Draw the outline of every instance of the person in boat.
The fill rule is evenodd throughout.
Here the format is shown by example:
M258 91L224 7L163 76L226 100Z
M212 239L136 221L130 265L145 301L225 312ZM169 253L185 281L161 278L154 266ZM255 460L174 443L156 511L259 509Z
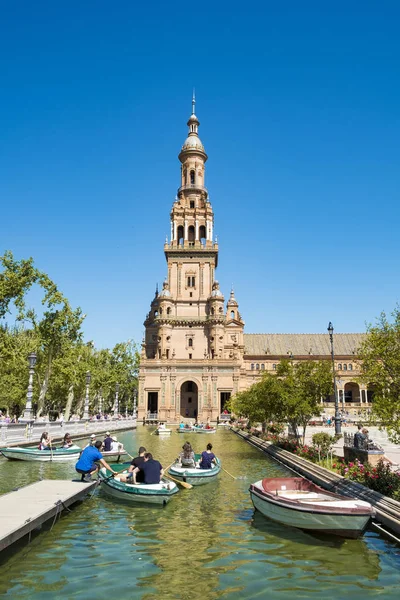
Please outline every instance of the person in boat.
M160 483L162 477L164 473L163 468L159 461L153 459L152 453L144 453L144 461L140 468L136 467L132 472L133 478L133 483L136 484L137 480L136 478L139 471L142 471L144 475L144 484L155 484Z
M182 420L179 426L179 429L184 429L185 427L185 425L183 421Z
M161 423L158 425L158 429L161 430L165 430L166 428L165 423Z
M182 447L182 451L180 453L178 458L178 462L182 467L195 468L196 466L195 458L195 454L191 445L190 442L186 442Z
M85 447L91 446L95 446L94 445L96 441L96 436L95 434L91 434L90 439L88 443Z
M103 450L104 452L108 452L111 451L112 441L113 441L109 431L107 431L103 442Z
M208 442L206 450L202 452L200 461L199 466L202 469L211 469L216 462L216 458L213 452L212 451L212 444Z
M39 446L39 450L51 450L52 446L52 442L48 432L43 432L40 441Z
M128 469L128 474L120 476L120 481L127 483L133 483L133 470L142 466L144 462L144 456L146 452L145 447L141 446L138 452L138 456L134 458L131 462L131 464ZM143 471L139 470L136 476L136 483L144 483L144 475Z
M88 445L82 452L75 466L76 471L81 474L81 481L86 482L91 481L91 475L97 472L100 468L99 464L109 470L114 474L118 473L113 470L103 458L100 449L102 445L102 441L96 441L94 446Z
M112 439L111 451L121 452L123 449L123 444L119 442L118 441L116 436L113 436Z
M62 443L61 448L70 448L73 444L73 442L69 433L66 433L64 436Z

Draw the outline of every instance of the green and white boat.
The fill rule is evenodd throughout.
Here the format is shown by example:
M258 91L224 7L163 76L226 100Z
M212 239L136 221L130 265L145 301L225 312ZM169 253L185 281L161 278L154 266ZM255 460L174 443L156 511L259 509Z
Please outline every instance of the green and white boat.
M206 434L214 434L216 433L216 429L215 427L211 427L207 428L205 427L195 426L194 429L195 433Z
M74 445L68 448L54 448L47 450L40 450L36 447L30 447L26 448L18 447L12 447L2 448L1 452L7 459L12 460L32 461L39 462L61 462L77 460L82 450L80 447Z
M221 465L220 460L216 457L216 464L213 465L211 469L202 469L198 467L194 468L179 466L179 462L175 462L168 470L169 474L176 479L190 484L195 486L198 485L203 485L215 481L221 470ZM201 458L201 454L195 454L196 464Z
M138 503L155 504L164 506L168 503L174 494L178 493L179 489L177 485L172 481L163 478L159 484L145 484L141 483L135 484L120 482L118 475L113 476L111 471L103 467L99 472L99 478L102 484L101 489L107 495L119 500L130 503ZM119 472L127 469L127 465L115 465L114 470Z

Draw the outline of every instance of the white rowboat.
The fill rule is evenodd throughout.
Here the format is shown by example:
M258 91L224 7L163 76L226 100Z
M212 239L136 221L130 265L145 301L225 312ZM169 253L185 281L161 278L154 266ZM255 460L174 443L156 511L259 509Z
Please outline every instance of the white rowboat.
M373 507L367 502L326 491L306 479L299 477L292 478L266 478L251 485L249 490L254 507L267 517L282 524L322 533L329 533L345 537L357 538L362 534L374 512Z
M40 450L36 448L30 448L14 447L2 448L1 452L7 459L14 460L45 462L62 462L76 460L81 452L81 448L77 446L72 446L68 448L54 448L47 450Z

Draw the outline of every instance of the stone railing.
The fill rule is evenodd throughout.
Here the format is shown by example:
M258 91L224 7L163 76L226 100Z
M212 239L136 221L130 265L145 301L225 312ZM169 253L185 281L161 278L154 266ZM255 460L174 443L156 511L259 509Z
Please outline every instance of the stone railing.
M85 437L95 433L105 432L109 430L115 432L115 431L136 428L136 418L130 417L119 419L105 419L89 421L84 420L64 422L56 421L36 421L28 423L21 423L13 424L0 422L0 446L4 446L39 441L42 433L46 430L54 440L63 438L65 433L69 433L72 437Z

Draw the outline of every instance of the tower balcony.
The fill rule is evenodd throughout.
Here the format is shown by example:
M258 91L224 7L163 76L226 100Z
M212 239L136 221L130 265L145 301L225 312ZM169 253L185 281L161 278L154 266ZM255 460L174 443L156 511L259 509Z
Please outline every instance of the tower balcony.
M198 184L188 184L181 186L178 190L178 194L182 191L194 191L205 192L208 196L208 191L206 187Z

